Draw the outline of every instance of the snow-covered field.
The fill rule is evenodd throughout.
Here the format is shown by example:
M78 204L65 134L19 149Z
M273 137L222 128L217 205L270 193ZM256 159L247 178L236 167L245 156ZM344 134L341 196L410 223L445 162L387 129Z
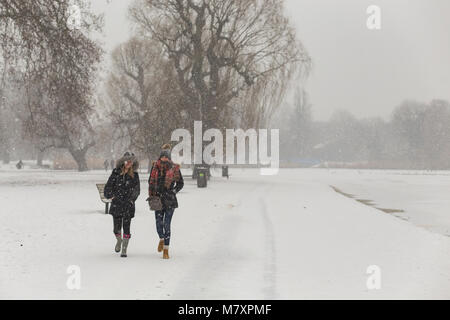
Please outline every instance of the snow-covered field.
M220 178L218 170L206 189L198 189L192 179L186 178L186 186L179 195L180 208L176 210L172 227L171 260L164 260L156 250L158 239L153 215L145 203L148 175L141 174L142 192L137 204L136 218L132 221L132 235L126 260L114 252L115 240L112 231L112 218L105 213L94 183L105 183L108 176L107 172L95 171L85 173L26 169L21 171L3 167L0 171L0 298L51 299L337 299L450 298L450 238L445 235L450 233L450 172L434 172L313 169L282 169L277 176L260 176L257 170L233 169L230 180ZM367 267L377 265L381 271L381 288L373 291L367 288ZM68 277L67 268L72 265L80 266L81 290L69 290L66 285ZM374 207L404 210L398 213L401 219ZM375 207L368 206L355 199L374 200ZM335 191L331 186L356 197L350 198Z

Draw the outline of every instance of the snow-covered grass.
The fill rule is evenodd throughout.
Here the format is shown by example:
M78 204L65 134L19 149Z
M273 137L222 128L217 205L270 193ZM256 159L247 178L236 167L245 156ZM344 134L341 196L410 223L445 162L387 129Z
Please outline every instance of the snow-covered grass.
M396 170L330 170L325 174L324 179L344 192L354 195L355 199L370 200L372 205L378 208L399 211L392 213L396 216L428 230L439 233L450 237L450 171L414 171L406 170L402 171Z
M359 299L424 298L450 299L450 238L443 235L449 224L447 193L450 189L450 172L433 173L406 171L309 169L282 169L277 176L260 176L257 169L232 169L230 180L222 178L218 170L206 189L198 189L192 179L186 178L186 185L179 195L180 208L175 211L172 228L171 260L164 260L156 250L158 241L153 214L145 203L148 175L141 174L142 192L137 204L136 218L132 221L132 235L126 260L113 252L115 241L112 231L112 218L105 213L94 183L105 183L109 174L103 171L77 172L24 169L20 171L2 167L0 171L0 230L2 237L0 249L0 298L52 299L272 299L355 298ZM360 199L371 199L381 208L403 209L408 222L335 192L331 185ZM67 267L75 264L81 268L81 290L69 290L66 285L68 277ZM369 276L366 272L370 265L378 265L381 271L381 290L369 290L366 285Z

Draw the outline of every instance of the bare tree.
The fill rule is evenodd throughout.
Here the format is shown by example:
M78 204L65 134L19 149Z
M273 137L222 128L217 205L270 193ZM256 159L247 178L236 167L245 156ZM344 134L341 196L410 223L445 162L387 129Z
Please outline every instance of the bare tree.
M427 105L416 101L406 100L394 110L391 122L393 127L394 137L397 146L396 157L402 159L412 165L417 164L422 167L425 162L424 156L421 151L423 146L423 126Z
M309 65L309 58L301 44L296 38L295 32L283 14L283 0L136 0L130 11L130 15L144 34L160 42L163 46L173 64L177 74L177 82L185 96L187 112L196 120L202 120L205 128L222 128L238 118L243 126L262 126L285 93L288 84L299 68Z
M100 29L101 19L89 12L88 1L78 0L74 2L80 11L79 21L74 21L75 26L71 25L71 13L69 9L72 1L66 0L51 0L29 1L0 0L0 47L5 61L9 62L12 69L19 70L24 74L23 82L27 89L27 105L28 115L25 127L34 141L46 147L66 148L77 162L80 171L87 170L85 155L88 149L94 145L92 130L89 118L94 111L93 104L93 89L96 81L97 65L101 57L101 50L95 42L89 39L88 35L91 31Z
M16 151L27 148L28 141L24 141L23 128L24 100L24 91L17 79L20 79L21 75L19 74L14 74L8 73L4 75L0 91L0 142L0 152L5 163L7 163L11 157L16 155Z
M297 88L294 99L294 110L291 118L289 122L289 125L291 137L290 138L291 143L290 145L292 151L293 149L295 157L304 157L308 152L311 147L312 123L312 107L308 95L305 90L301 88Z
M6 105L6 96L4 96L4 92L0 90L0 157L5 165L10 162L11 146L11 136L9 111Z
M129 148L134 148L147 156L149 160L160 150L160 146L169 140L172 131L182 124L182 117L180 112L183 108L182 101L183 97L176 83L175 73L170 62L165 56L159 43L149 40L143 40L135 37L115 49L112 55L113 67L107 83L108 103L110 111L110 117L119 130L118 138L127 139Z
M425 115L423 129L424 141L423 150L427 157L427 169L446 169L450 168L450 104L448 101L435 99L431 101Z
M399 151L398 156L404 158L409 164L422 169L447 169L450 165L449 157L450 151L450 106L449 102L442 100L433 100L429 104L413 101L406 101L396 108L393 114L392 124Z

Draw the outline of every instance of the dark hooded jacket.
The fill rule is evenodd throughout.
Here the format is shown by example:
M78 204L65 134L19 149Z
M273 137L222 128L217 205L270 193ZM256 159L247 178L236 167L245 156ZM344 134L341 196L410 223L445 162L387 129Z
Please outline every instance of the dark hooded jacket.
M116 167L109 178L104 190L104 196L108 199L113 199L109 213L115 217L133 218L135 214L135 203L140 193L140 181L138 171L139 163L134 155L127 154L117 161ZM133 168L134 174L132 178L129 174L121 175L122 169L126 161L131 160L133 161Z

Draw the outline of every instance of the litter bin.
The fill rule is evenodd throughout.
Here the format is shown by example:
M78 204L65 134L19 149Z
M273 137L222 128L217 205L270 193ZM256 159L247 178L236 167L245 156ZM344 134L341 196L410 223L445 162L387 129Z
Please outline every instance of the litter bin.
M195 164L193 168L192 179L194 180L198 178L198 173L200 168L201 169L206 170L206 175L208 180L210 180L211 175L210 171L210 167L208 165L200 164Z
M208 169L206 168L200 167L198 168L197 169L197 187L200 188L206 188L207 186L207 178L208 172L207 174Z
M222 177L226 177L229 178L228 167L229 166L222 166Z

